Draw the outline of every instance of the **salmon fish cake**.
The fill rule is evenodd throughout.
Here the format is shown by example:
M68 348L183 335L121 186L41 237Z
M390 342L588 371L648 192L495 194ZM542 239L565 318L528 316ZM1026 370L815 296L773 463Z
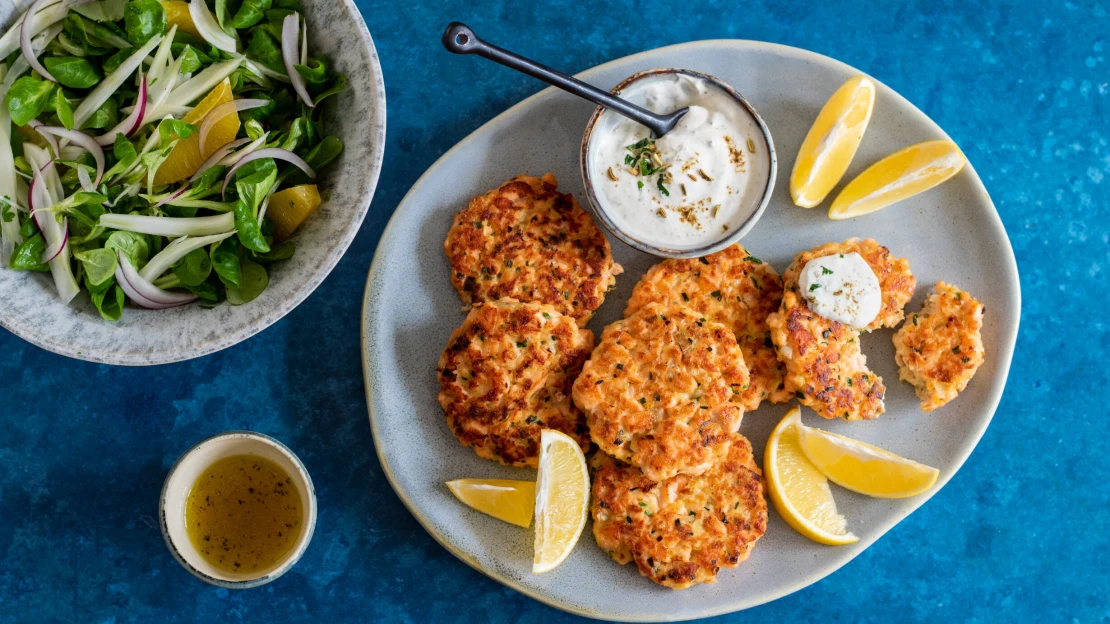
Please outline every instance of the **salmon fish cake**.
M746 411L755 410L763 400L779 403L787 401L792 395L783 388L784 367L777 357L766 321L767 316L778 309L782 298L782 282L773 267L752 255L738 243L722 251L697 259L668 259L652 267L641 279L635 288L625 310L625 317L630 316L647 304L653 302L688 306L706 318L729 327L736 337L750 375L750 384L736 399Z
M798 254L783 275L784 295L778 311L770 315L767 320L779 358L786 367L785 390L795 394L799 401L827 419L866 420L879 416L884 410L883 400L886 390L882 379L867 368L866 357L861 353L859 341L868 330L895 326L903 319L903 308L912 296L916 283L906 259L892 257L890 251L872 239L851 239L842 243L829 243ZM810 310L799 285L799 273L811 259L857 252L876 275L881 292L881 306L875 319L862 331L845 324L825 318Z
M700 476L679 475L660 482L651 481L638 469L599 452L593 458L592 513L596 543L620 564L634 561L642 574L661 585L675 589L683 589L702 582L713 583L721 567L735 567L747 558L754 544L766 531L768 514L760 470L754 460L750 442L739 433L730 435L732 440L727 457Z
M451 279L465 306L509 297L522 301L546 303L584 325L602 303L607 292L615 286L615 276L623 270L613 262L609 243L589 214L581 208L572 195L558 192L556 178L549 173L539 179L525 175L518 176L487 193L471 200L468 207L456 214L444 244L445 252L451 265Z
M474 306L464 322L453 334L439 361L438 374L441 390L437 398L445 413L448 424L460 442L473 448L479 456L515 466L537 467L541 430L547 428L563 431L588 449L590 440L584 416L571 400L571 386L593 346L592 331L579 328L573 317L561 313L554 306L503 299Z
M986 359L981 334L983 322L984 306L967 292L942 281L928 297L920 313L911 314L903 326L893 337L900 378L914 385L923 411L930 412L948 403L964 390L971 379Z
M680 473L694 475L704 472L724 457L742 418L744 410L730 399L750 382L741 351L732 332L722 324L707 319L689 308L650 303L632 316L608 326L572 388L574 401L586 414L591 437L604 452L639 467L649 479L662 480Z

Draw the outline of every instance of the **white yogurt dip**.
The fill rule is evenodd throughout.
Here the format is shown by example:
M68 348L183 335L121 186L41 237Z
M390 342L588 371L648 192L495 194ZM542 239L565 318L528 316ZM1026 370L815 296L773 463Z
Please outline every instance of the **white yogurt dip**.
M861 329L870 324L879 314L882 304L882 295L878 278L860 254L853 252L845 254L835 254L810 260L802 269L799 281L802 293L811 311L825 318Z
M597 121L587 153L587 164L598 201L616 226L631 237L661 247L681 250L696 249L725 237L758 210L770 176L770 151L756 118L728 93L707 80L683 74L660 74L641 79L620 92L621 97L654 112L666 114L687 106L691 109L671 132L653 142L651 130L607 109Z

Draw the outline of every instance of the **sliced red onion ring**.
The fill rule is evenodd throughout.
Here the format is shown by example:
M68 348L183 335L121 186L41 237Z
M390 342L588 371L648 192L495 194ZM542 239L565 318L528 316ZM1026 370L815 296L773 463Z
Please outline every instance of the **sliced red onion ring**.
M132 301L141 306L151 309L164 309L174 307L188 303L197 299L197 295L170 292L159 288L143 278L139 274L125 257L117 251L118 263L115 275L117 282Z
M302 159L291 151L280 148L264 148L251 153L239 160L229 171L225 178L222 188L221 198L224 198L227 186L238 169L249 162L264 158L272 158L289 162L293 164L303 171L310 177L316 177L316 175L309 165Z
M31 43L33 19L40 9L57 3L59 0L35 0L28 9L21 25L19 38L21 54L32 69L51 82L58 82L38 60Z
M264 106L270 103L270 100L262 99L253 99L247 98L234 100L218 105L206 114L199 128L199 147L202 154L204 150L207 136L214 125L230 114Z
M296 13L292 13L284 18L282 32L282 53L285 68L292 85L300 98L310 108L316 107L309 93L304 79L294 66L299 59L298 48L298 38L300 30L300 16Z
M39 264L47 264L56 258L62 251L68 243L69 234L68 225L68 220L64 218L61 225L63 236L53 245L45 249Z
M206 170L213 166L230 153L232 149L240 146L248 142L250 138L242 138L230 142L215 151L201 166L197 171L189 180L190 183L194 182L202 176Z
M169 195L154 205L154 208L157 208L170 202L180 197L187 192L189 188L189 184L184 184L180 189Z
M116 134L123 133L126 137L130 137L141 127L147 107L147 81L145 76L140 73L139 91L135 103L130 114L115 127L104 134L95 139L99 145L106 146L114 144Z
M53 151L55 159L61 154L59 145L55 137L48 134L39 133ZM27 125L38 131L38 128L45 126L36 119L32 119Z
M202 38L210 44L221 50L232 54L236 54L236 40L221 29L215 18L208 9L204 0L190 0L189 9L192 20Z
M51 126L42 126L37 129L39 133L48 133L71 141L75 144L86 149L95 158L97 169L97 175L94 182L94 186L98 186L102 180L105 170L105 157L101 147L94 138L82 132L74 130L68 130L63 127Z

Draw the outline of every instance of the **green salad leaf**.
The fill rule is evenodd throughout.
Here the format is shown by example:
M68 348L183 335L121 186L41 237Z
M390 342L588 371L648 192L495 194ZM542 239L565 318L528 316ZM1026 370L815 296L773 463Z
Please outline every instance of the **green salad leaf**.
M167 16L159 0L129 0L126 5L124 13L125 30L130 43L137 46L145 43L155 36L165 32L167 24Z
M74 252L74 256L84 265L86 283L92 286L100 286L113 277L118 263L118 258L115 250L107 248L98 248L89 250Z
M198 287L207 280L212 270L212 263L210 255L207 250L200 248L190 252L173 265L172 272L184 286Z
M140 270L146 263L149 257L150 246L146 235L125 231L114 231L108 237L104 245L106 249L114 250L123 255L136 270Z
M242 305L251 301L263 292L269 283L269 276L264 266L245 257L241 259L242 272L239 286L227 287L227 301L233 305Z
M12 122L19 126L23 126L49 109L53 104L53 97L56 86L50 82L31 75L25 75L16 80L5 97L5 104L8 109Z
M99 67L86 58L74 56L64 56L60 57L47 57L43 59L43 63L47 69L57 80L62 85L70 88L81 89L89 88L100 82L103 78L103 73Z
M241 269L239 259L239 244L234 236L223 240L214 247L210 253L213 268L222 283L227 287L237 287L240 283Z
M42 256L46 249L46 243L41 233L35 233L34 235L26 239L16 247L10 260L10 267L17 270L40 271L48 271L49 269L47 265L41 263Z

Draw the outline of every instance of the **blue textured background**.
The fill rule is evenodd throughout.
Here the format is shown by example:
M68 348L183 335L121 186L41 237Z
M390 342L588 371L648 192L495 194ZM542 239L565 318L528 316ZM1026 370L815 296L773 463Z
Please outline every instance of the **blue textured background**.
M383 226L409 186L446 149L502 110L541 88L538 83L488 63L449 57L437 41L446 22L460 18L492 40L572 72L656 46L707 38L749 38L804 47L847 62L887 83L929 114L960 144L983 178L1006 224L1020 265L1025 306L1010 382L993 424L963 469L929 503L841 571L799 593L721 621L1110 621L1110 479L1107 432L1109 326L1104 316L1110 272L1110 92L1106 40L1110 27L1106 5L1095 2L982 3L929 1L892 8L863 2L754 2L690 0L675 2L559 1L543 5L505 0L478 2L419 0L405 3L360 1L384 65L389 103L388 144L382 181L360 235L326 283L289 317L242 345L187 363L138 370L98 366L56 357L0 330L0 621L197 621L314 619L335 624L366 620L429 621L449 616L471 622L561 622L576 619L503 588L450 556L419 527L386 484L373 451L364 400L358 341L361 298L366 272ZM211 434L236 427L261 431L285 441L307 463L318 489L320 515L315 539L297 568L271 585L241 593L212 588L190 577L166 552L155 518L158 493L169 466L188 446Z

